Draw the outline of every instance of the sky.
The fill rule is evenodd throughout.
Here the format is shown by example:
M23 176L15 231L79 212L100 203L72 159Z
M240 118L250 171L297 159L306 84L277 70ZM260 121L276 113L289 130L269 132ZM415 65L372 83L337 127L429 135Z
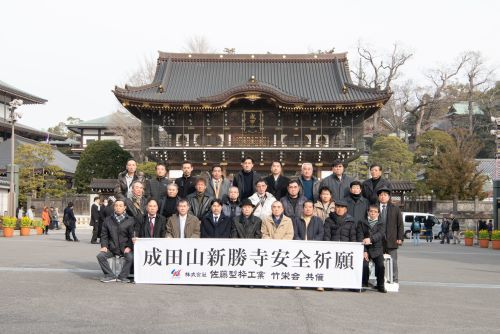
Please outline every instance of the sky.
M57 1L18 0L3 2L0 6L0 80L49 101L44 105L25 105L20 108L23 114L21 123L40 129L47 129L70 116L88 120L115 112L118 103L111 91L116 85L123 86L129 76L140 67L145 58L157 59L157 51L182 52L186 50L188 40L194 36L203 36L219 53L226 47L235 48L237 53L306 53L319 49L326 50L335 47L335 52L348 52L351 68L356 64L356 47L360 41L380 54L388 53L395 42L415 54L403 69L404 75L400 80L424 81L423 74L427 69L452 63L460 53L469 50L480 51L487 60L489 66L498 68L496 78L500 72L500 47L498 35L500 26L500 1L429 0L413 1L365 0L295 1L263 0L245 1L228 0L192 1L117 0Z

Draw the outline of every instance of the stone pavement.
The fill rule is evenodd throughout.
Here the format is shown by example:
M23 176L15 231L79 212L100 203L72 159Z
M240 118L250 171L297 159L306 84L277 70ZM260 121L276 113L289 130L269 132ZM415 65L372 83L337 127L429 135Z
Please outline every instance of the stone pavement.
M400 251L400 292L384 294L372 291L365 292L298 290L288 289L238 288L219 286L177 286L110 283L104 284L97 281L101 274L95 257L100 245L90 245L90 230L77 230L80 243L64 241L64 231L50 231L48 236L0 238L0 280L2 288L0 306L0 333L159 333L168 332L203 333L326 333L330 332L383 333L452 333L470 330L482 333L500 333L500 251L460 245L444 245L434 242L415 247L408 241Z

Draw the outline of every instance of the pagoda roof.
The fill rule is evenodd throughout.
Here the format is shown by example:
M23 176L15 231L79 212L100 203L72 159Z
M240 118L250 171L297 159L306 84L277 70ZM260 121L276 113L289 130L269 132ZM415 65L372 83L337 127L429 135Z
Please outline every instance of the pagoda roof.
M160 52L154 79L150 84L138 87L125 86L124 88L115 87L114 95L125 105L129 103L137 103L179 105L219 106L226 105L237 97L245 96L251 100L266 97L270 98L282 105L343 105L385 103L391 96L391 91L357 86L352 83L346 53L324 54L289 54L285 55L265 54L203 54L169 53Z
M140 121L129 113L127 112L121 112L120 111L91 120L81 122L76 124L69 124L65 126L73 132L80 133L79 129L107 129L116 126L117 121L122 121L128 124L134 124L139 125Z
M47 102L47 100L28 93L19 89L0 80L0 95L8 96L11 100L18 99L22 99L24 104L43 104Z

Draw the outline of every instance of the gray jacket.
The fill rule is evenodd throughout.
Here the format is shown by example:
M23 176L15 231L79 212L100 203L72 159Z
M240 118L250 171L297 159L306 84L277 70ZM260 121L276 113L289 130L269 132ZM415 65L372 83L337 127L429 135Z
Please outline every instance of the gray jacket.
M218 198L222 200L222 202L226 202L228 198L228 193L229 189L231 186L231 182L228 180L224 178L221 179L219 186L219 195L220 196L216 197L212 176L208 180L207 184L206 193L210 196L214 198Z
M280 199L280 201L283 205L284 209L284 215L294 220L294 218L299 218L303 216L303 205L307 200L307 198L303 196L299 195L295 208L293 208L291 201L288 195L286 195Z
M320 188L324 186L328 187L332 193L332 197L334 201L342 200L346 200L349 195L350 191L350 184L354 179L343 173L341 181L334 173L321 181Z

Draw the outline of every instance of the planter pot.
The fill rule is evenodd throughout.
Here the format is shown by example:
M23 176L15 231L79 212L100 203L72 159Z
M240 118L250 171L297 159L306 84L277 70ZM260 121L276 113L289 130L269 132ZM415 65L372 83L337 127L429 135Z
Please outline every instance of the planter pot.
M480 247L483 248L489 248L489 240L487 239L480 239L479 242Z
M492 247L493 249L500 250L500 240L492 240Z
M28 227L21 227L20 230L20 235L23 236L29 236L30 234L30 228Z
M472 246L473 244L473 238L464 238L464 242L465 246Z
M42 235L43 233L43 228L39 227L35 227L36 233L38 235Z
M3 227L3 236L6 237L13 237L14 233L14 228L7 227Z

